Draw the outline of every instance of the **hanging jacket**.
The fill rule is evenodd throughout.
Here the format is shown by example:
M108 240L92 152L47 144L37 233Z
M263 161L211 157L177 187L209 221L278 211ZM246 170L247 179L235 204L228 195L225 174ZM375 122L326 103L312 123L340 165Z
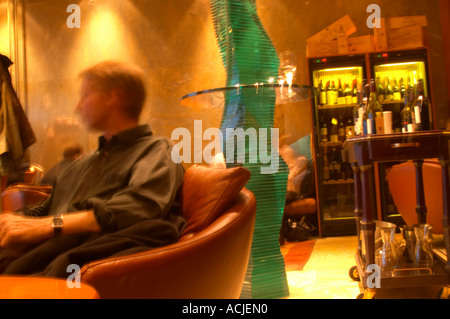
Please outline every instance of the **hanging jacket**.
M0 54L0 155L2 159L2 165L7 162L11 161L13 163L23 158L27 149L36 142L36 138L30 124L13 87L8 68L12 63L8 58ZM7 174L9 169L2 166L2 171Z
M4 134L6 139L6 146L9 156L13 161L22 158L27 148L36 143L36 137L25 113L14 89L12 84L10 75L3 56L1 58L0 69L1 105L0 110L2 120L0 126L0 134Z

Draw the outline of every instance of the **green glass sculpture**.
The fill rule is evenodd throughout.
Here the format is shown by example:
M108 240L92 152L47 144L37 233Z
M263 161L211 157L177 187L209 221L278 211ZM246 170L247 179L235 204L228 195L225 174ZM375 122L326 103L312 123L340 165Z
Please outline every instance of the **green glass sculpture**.
M241 294L241 298L281 298L289 296L284 260L278 242L279 234L285 201L288 170L287 166L278 153L278 149L272 147L272 135L268 132L267 150L266 154L276 154L277 166L273 174L263 174L260 168L268 165L263 163L259 155L261 150L255 150L251 143L246 143L245 158L234 157L232 164L228 160L226 145L234 141L235 137L231 134L227 135L227 128L257 129L258 133L260 128L273 129L276 96L275 89L264 86L264 92L259 92L257 83L268 83L269 79L276 80L278 76L279 61L278 56L258 17L255 0L210 0L216 35L222 60L226 70L228 87L239 87L239 84L255 84L255 87L248 87L244 89L228 90L225 94L225 103L221 125L223 139L224 151L228 166L242 165L252 173L251 178L246 187L254 193L257 203L257 212L251 254L245 282ZM249 159L249 154L259 154L256 162Z

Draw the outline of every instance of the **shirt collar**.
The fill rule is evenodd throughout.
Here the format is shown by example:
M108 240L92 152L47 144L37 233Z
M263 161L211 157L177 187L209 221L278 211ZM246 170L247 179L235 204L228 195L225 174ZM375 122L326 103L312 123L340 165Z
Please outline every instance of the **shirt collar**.
M125 130L120 132L115 135L113 135L109 141L103 136L99 136L98 147L98 151L102 151L106 148L113 147L114 145L125 144L129 144L139 138L144 136L148 136L152 135L151 127L147 124L142 124L144 125L139 125L133 128Z

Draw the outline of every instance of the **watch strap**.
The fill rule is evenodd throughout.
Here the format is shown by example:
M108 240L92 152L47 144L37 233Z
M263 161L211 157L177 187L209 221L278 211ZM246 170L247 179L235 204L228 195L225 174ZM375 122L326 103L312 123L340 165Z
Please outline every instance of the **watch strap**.
M61 216L53 217L51 227L52 225L53 231L54 229L54 234L57 235L61 233L63 228L63 219L62 214Z

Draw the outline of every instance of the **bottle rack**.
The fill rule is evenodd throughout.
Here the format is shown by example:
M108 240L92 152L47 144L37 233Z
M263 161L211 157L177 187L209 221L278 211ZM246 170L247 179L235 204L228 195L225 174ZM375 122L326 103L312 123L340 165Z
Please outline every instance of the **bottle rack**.
M343 129L345 134L345 125L351 117L353 108L357 104L337 104L335 105L325 105L317 107L317 115L320 125L324 122L328 123L327 134L326 141L322 139L322 132L319 131L318 154L318 168L321 168L317 175L320 189L320 193L323 199L321 212L322 224L322 234L327 235L334 234L339 235L341 231L347 233L352 231L354 227L353 214L353 205L354 181L352 171L350 165L342 161L341 153L343 145L346 139L346 135L339 134L339 128ZM332 131L331 123L332 119L337 120L337 124Z
M345 207L337 203L336 196L345 197L349 200L354 194L344 188L353 184L353 179L328 180L325 166L329 164L325 154L332 149L342 150L342 141L330 141L329 137L323 142L321 133L324 121L327 125L327 134L330 135L330 123L332 118L337 118L341 115L344 121L353 121L353 113L357 110L354 89L360 90L364 79L368 85L373 78L376 82L377 94L386 88L389 80L392 90L388 100L377 99L383 110L392 112L392 133L402 132L403 126L401 112L404 106L402 95L406 90L408 84L413 85L423 78L425 95L433 104L433 98L429 80L429 54L425 47L412 50L377 52L342 56L322 57L312 57L308 59L308 68L311 85L315 87L317 91L316 99L312 104L312 108L314 131L314 151L316 158L316 192L318 196L319 228L321 236L350 235L355 234L354 217ZM402 219L395 206L389 191L385 175L389 167L398 163L376 163L375 168L375 174L380 175L380 182L376 191L378 218L398 225L402 223ZM335 96L332 99L332 103L328 103L327 88L333 87L333 80L335 89L332 93L339 95L339 81L341 85L341 99ZM329 211L338 211L343 209L346 211L346 220L340 217L335 219L327 217ZM434 130L434 111L431 104L428 114L428 130ZM385 125L375 113L375 121L380 129ZM404 90L400 84L402 77ZM395 98L394 93L395 82L399 89L395 88ZM353 98L350 102L350 92ZM343 215L338 213L333 216ZM324 104L323 98L327 99Z

